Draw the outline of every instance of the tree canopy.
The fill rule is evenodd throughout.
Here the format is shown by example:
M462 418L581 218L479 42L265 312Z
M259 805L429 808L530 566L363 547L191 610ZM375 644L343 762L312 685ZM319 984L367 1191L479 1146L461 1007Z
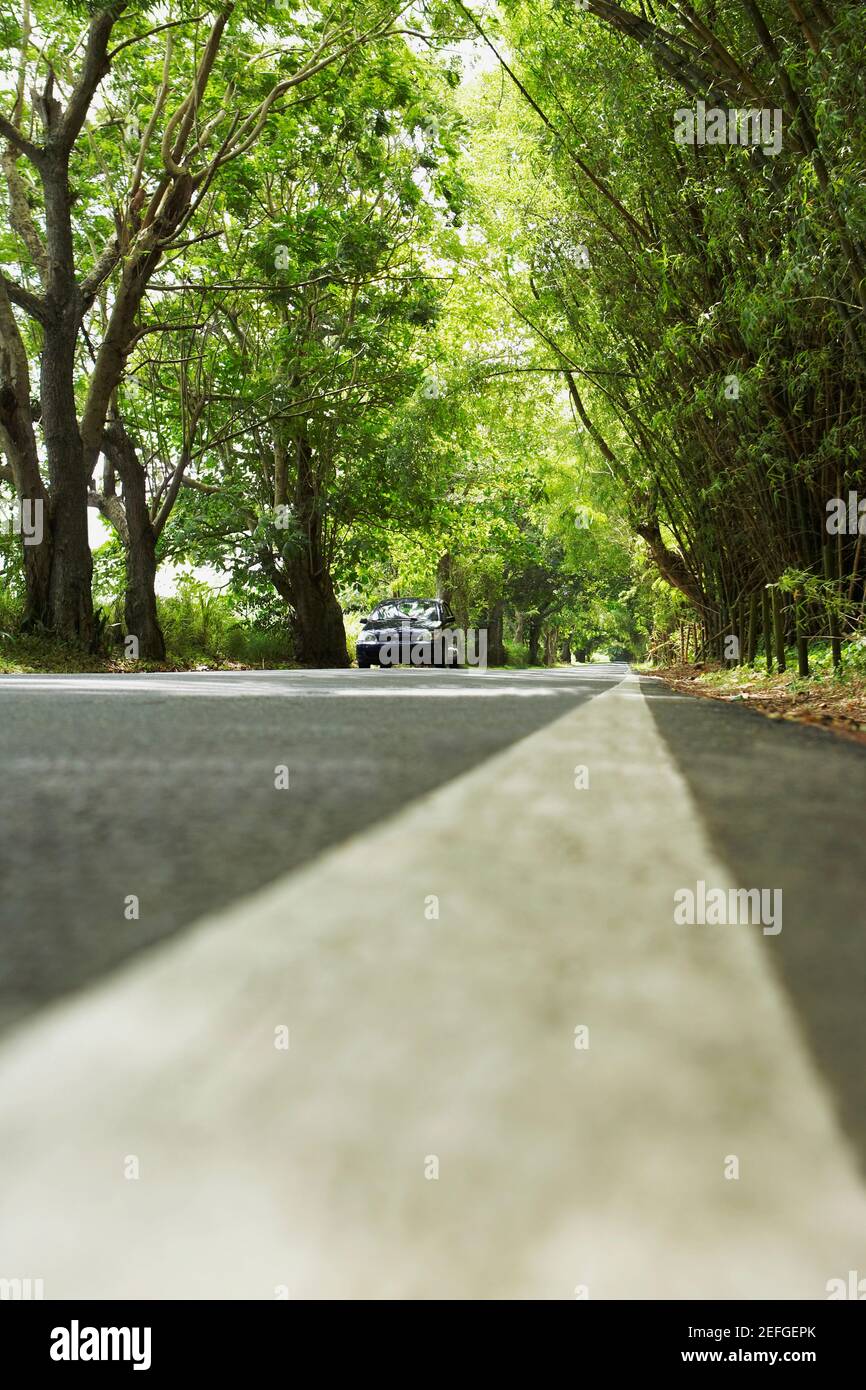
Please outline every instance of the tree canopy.
M227 4L14 0L0 6L4 53L0 63L0 493L4 507L0 562L10 622L94 649L113 619L141 659L166 659L159 567L208 574L239 621L284 635L292 659L318 665L348 664L352 622L388 594L441 593L464 625L487 626L494 661L519 651L530 662L663 651L683 624L704 656L723 658L825 637L835 653L862 629L866 486L863 476L866 278L863 4L784 0L501 0L494 4L343 0L321 7L248 0ZM94 565L87 512L109 528ZM11 521L39 515L38 542Z

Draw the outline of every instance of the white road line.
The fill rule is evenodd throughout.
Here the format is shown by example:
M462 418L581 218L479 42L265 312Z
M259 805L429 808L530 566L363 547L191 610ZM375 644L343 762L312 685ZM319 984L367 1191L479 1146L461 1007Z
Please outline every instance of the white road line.
M49 1297L270 1297L284 1284L295 1297L573 1297L577 1285L593 1297L824 1297L826 1281L862 1264L866 1202L856 1168L772 967L757 927L674 927L671 895L700 878L723 887L730 881L704 838L697 811L644 703L609 691L301 871L141 958L76 1000L53 1007L0 1048L0 1275L42 1277ZM590 790L574 790L573 769L588 765ZM139 1181L122 1177L127 1155L140 1159ZM274 1048L275 1027L290 1027L290 1050ZM574 1050L574 1029L589 1027L589 1050ZM425 897L439 896L439 920L425 918ZM739 1181L723 1177L729 1155L739 1157ZM438 1181L424 1174L436 1156Z

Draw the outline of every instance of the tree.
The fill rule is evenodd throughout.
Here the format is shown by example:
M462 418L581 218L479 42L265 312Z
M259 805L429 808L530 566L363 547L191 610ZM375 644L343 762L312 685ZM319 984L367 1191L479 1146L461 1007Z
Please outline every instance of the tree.
M209 365L204 413L213 436L227 435L217 423L229 411L244 423L219 451L212 448L201 476L183 479L190 493L168 543L230 568L242 585L256 569L272 584L292 615L299 660L318 665L345 665L349 659L333 575L358 528L416 522L424 510L425 445L417 425L433 404L428 363L432 334L450 276L428 266L431 255L445 251L460 199L446 77L429 57L372 44L342 67L339 89L328 88L301 110L276 120L273 143L239 165L224 191L224 217L240 230L226 271L238 290L213 310L226 327L220 362ZM250 279L263 288L256 296L241 290Z
M202 237L223 170L257 144L275 105L364 44L393 31L397 4L344 5L334 19L305 15L285 22L304 46L268 48L266 12L259 4L222 6L203 30L203 20L182 4L176 17L165 21L159 9L118 0L91 15L82 45L74 41L73 10L48 8L34 26L26 0L14 66L16 96L12 114L0 119L0 133L8 143L4 172L19 275L0 282L0 439L19 496L37 499L45 511L45 540L27 557L28 617L49 624L58 634L91 642L94 636L86 508L91 481L104 441L109 408L123 380L143 301L158 267L194 233ZM133 158L119 145L120 112L130 115L131 104L148 115ZM31 400L28 345L40 358L38 405ZM41 484L36 430L44 446L50 486ZM13 308L30 320L22 329ZM102 211L110 202L111 224Z

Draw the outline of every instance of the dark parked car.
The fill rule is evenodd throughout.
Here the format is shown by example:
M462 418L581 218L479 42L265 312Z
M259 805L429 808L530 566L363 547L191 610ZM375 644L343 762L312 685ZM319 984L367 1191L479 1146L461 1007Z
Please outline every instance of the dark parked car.
M455 618L448 605L437 599L399 598L381 602L364 622L357 644L357 660L359 668L368 668L372 665L392 666L397 664L458 666L459 662L459 648L454 638Z

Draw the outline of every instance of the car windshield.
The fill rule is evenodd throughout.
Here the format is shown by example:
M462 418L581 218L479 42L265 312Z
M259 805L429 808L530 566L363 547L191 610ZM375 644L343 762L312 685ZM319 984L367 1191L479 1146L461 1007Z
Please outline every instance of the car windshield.
M404 620L421 623L438 621L438 606L434 601L411 599L383 602L374 610L370 618L370 622L397 622Z

